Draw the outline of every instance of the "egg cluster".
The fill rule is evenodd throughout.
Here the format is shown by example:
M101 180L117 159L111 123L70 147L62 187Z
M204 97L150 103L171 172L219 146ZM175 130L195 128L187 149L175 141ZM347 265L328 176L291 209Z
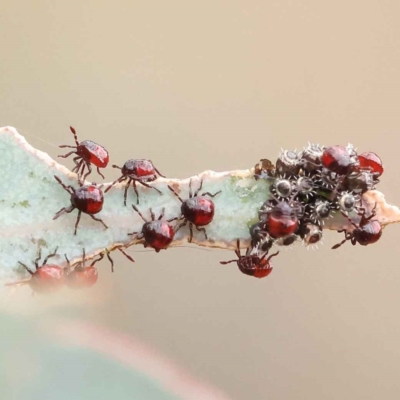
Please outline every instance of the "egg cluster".
M355 228L350 232L345 232L345 239L332 248L336 249L349 239L353 244L369 245L376 242L382 234L382 228L379 222L374 219L374 210L368 216L363 205L362 194L375 188L383 171L381 159L373 152L358 154L352 145L342 146L338 145L326 147L310 143L302 152L286 150L282 151L275 164L264 158L255 166L255 179L263 179L269 181L270 195L259 210L259 221L250 227L251 245L243 257L237 251L239 268L245 274L257 277L267 276L272 269L267 256L273 245L288 246L297 241L303 241L307 246L321 241L323 234L323 226L326 220L332 217L335 212L341 212Z

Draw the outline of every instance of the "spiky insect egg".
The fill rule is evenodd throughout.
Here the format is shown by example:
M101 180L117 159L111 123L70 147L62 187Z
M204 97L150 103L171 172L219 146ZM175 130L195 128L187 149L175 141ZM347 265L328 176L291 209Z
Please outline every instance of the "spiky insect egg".
M361 201L360 197L348 192L344 192L340 197L338 202L340 211L347 213L350 213L358 209L359 206Z
M291 181L287 179L278 179L270 186L270 190L276 199L282 199L289 198L291 195L293 190L293 186Z
M305 147L301 156L301 161L302 169L307 172L311 173L315 173L321 170L321 158L323 154L324 148L318 144L313 144L309 143L307 147Z
M307 223L305 227L305 232L303 236L304 243L307 245L310 245L318 243L322 238L323 237L323 233L321 228L318 224Z
M276 172L282 176L294 176L298 174L301 167L300 162L302 157L295 151L287 150L283 150L279 156L276 163Z

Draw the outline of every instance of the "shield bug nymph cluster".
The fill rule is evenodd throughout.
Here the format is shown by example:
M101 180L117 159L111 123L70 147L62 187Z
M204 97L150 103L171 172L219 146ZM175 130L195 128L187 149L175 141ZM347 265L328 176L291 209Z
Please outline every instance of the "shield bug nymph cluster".
M155 166L151 160L145 159L130 159L124 163L122 167L112 166L121 170L121 175L103 191L103 184L89 183L85 181L92 171L92 166L96 167L98 173L104 178L99 169L107 167L109 160L109 154L105 147L90 140L79 142L75 128L69 127L74 138L76 146L62 145L58 147L74 149L66 154L58 156L64 158L74 155L73 161L75 165L72 171L77 173L78 187L67 184L58 176L53 176L59 185L69 194L69 205L63 207L54 214L54 220L77 209L77 215L74 228L71 234L77 235L82 213L87 215L95 221L100 223L108 230L108 226L99 215L107 199L105 195L115 184L124 182L125 186L122 206L126 206L128 199L128 191L131 187L136 196L136 204L139 204L138 184L161 194L162 196L163 192L152 184L160 177L165 178ZM165 219L166 208L161 209L158 218L150 207L150 218L146 218L142 212L132 203L133 215L139 215L143 222L140 232L127 233L127 245L137 241L143 241L144 246L153 248L156 252L167 249L172 242L177 231L188 225L188 242L191 242L194 236L193 228L200 232L208 241L208 237L205 227L212 223L215 211L215 204L212 198L220 192L212 194L208 192L201 193L204 179L200 179L199 188L192 194L192 180L190 180L188 198L182 199L182 195L170 186L167 186L181 203L181 214ZM41 265L39 265L41 253L34 261L35 270L22 263L23 267L31 276L29 280L14 283L28 283L35 292L51 292L65 285L76 288L89 287L96 283L98 275L95 264L106 256L110 260L112 272L114 263L107 249L95 258L89 266L85 265L86 255L83 249L81 260L73 265L70 264L67 254L64 255L65 262L54 264L47 264L48 260L57 255L57 249L47 256ZM135 261L119 246L118 248L131 262Z
M254 167L254 178L268 180L270 194L259 210L259 220L250 228L251 244L244 257L237 253L241 265L258 257L264 260L273 245L288 246L297 241L301 241L306 245L313 245L321 241L323 234L323 226L326 220L332 217L334 213L339 212L350 222L351 229L345 231L345 239L332 248L336 249L347 241L351 241L353 245L357 243L365 246L376 242L382 234L382 227L375 217L375 209L368 214L362 200L363 193L376 187L384 170L381 159L373 152L358 154L352 145L343 146L337 145L327 147L314 144L309 144L300 152L283 149L275 164L264 158Z
M225 265L235 262L242 273L257 278L267 277L272 271L271 259L278 255L279 251L271 252L272 246L289 246L301 240L305 245L314 245L322 240L324 223L335 213L340 212L349 222L351 228L344 231L346 238L332 248L336 249L347 241L364 246L378 241L382 233L382 227L375 218L375 209L368 213L362 199L363 193L376 187L384 170L380 158L373 152L357 153L352 145L343 146L337 145L327 147L309 143L302 151L282 150L275 163L263 158L254 168L254 180L267 180L269 190L262 205L258 211L258 218L249 229L250 243L243 255L240 250L240 238L236 242L235 259L220 262ZM77 235L82 212L109 229L107 225L100 216L110 190L119 182L125 185L121 207L127 207L129 189L134 196L135 204L131 204L133 217L142 221L140 230L128 233L126 240L127 245L140 241L146 247L150 247L158 253L171 245L178 231L186 227L190 243L194 237L209 240L206 228L213 222L220 191L213 193L203 190L203 177L198 180L197 188L193 188L193 179L189 181L187 195L179 184L167 185L168 190L162 191L157 182L165 178L149 159L128 159L121 168L113 164L122 174L103 191L103 184L89 183L85 181L94 166L103 178L100 168L106 168L109 162L109 153L104 147L90 140L78 141L76 130L70 127L76 146L60 145L74 150L59 157L66 158L74 154L73 161L78 183L77 187L65 183L59 176L55 176L56 181L69 195L69 203L54 214L54 220L77 209L77 216L74 229L70 234ZM33 262L35 269L21 263L31 276L27 282L35 292L51 292L65 285L75 288L90 287L97 282L98 274L95 264L106 256L110 260L112 271L114 263L107 249L94 258L89 266L85 265L86 256L83 248L81 261L70 264L67 254L63 255L66 262L49 264L48 260L57 255L57 249L46 257L40 266L41 252ZM164 208L158 210L138 208L139 203L151 189L160 195L171 194L181 207L176 215ZM122 248L117 247L130 261L135 262ZM138 187L143 191L139 196Z

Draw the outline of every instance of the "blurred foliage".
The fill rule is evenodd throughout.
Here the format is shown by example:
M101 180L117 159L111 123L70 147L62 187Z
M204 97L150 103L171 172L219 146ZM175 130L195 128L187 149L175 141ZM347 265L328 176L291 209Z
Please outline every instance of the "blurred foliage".
M84 400L88 399L104 400L108 399L173 400L179 399L174 395L166 392L160 383L140 372L93 350L64 343L48 335L40 330L33 319L5 314L0 314L0 351L2 358L0 365L0 398L11 400L66 400L75 399Z

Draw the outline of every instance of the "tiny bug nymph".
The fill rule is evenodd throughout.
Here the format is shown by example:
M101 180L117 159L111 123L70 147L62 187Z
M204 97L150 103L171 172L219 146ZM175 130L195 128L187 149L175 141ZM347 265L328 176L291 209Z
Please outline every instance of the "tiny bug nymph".
M79 261L77 266L71 271L71 265L67 255L64 255L67 262L68 268L66 276L66 282L67 286L74 288L81 288L93 286L97 281L98 277L98 273L97 269L94 265L103 259L105 254L106 255L111 265L111 271L114 272L114 262L110 255L110 251L106 249L95 258L89 266L86 266L86 260L85 249L83 249L82 254L82 261ZM132 262L136 261L131 257L123 250L121 248L117 248L122 254Z
M237 239L237 249L234 251L238 258L233 260L219 262L224 265L231 263L236 262L240 271L244 274L258 278L262 278L266 277L271 273L273 268L270 263L271 258L278 255L280 251L270 255L267 259L266 256L268 255L268 251L264 252L264 254L260 256L258 252L252 252L257 249L250 246L246 251L245 256L241 255L240 246L240 241L241 240Z
M35 273L24 264L20 262L18 263L26 269L31 276L30 281L20 282L16 282L16 284L21 283L25 283L29 284L34 293L39 292L43 293L48 292L52 292L57 290L61 288L65 282L64 277L64 268L57 265L51 264L47 264L48 260L53 257L57 255L57 247L54 252L48 255L43 261L42 265L39 266L39 262L41 258L41 249L40 247L37 258L34 261L35 269Z
M83 182L92 171L91 166L92 163L96 167L99 174L104 180L104 175L100 172L99 168L104 168L108 165L109 159L108 151L102 146L92 141L88 140L80 142L78 141L76 131L73 127L69 127L75 139L76 146L64 145L58 146L61 148L72 148L77 149L64 155L59 155L59 157L66 158L73 154L77 154L73 159L75 166L72 172L76 172L80 179L81 177ZM83 174L86 167L88 171L84 176Z
M139 194L135 183L139 183L144 186L156 190L159 194L163 194L160 190L155 187L148 184L148 182L154 182L157 178L157 174L162 177L164 177L153 164L151 160L143 159L131 159L126 161L122 168L115 165L113 165L113 168L121 169L122 175L109 186L104 192L108 192L117 182L127 181L126 184L124 194L124 204L126 207L127 196L127 192L129 187L131 183L136 194L137 200L137 204L139 204Z
M358 158L360 165L360 169L366 169L370 171L373 175L375 179L377 179L383 174L384 170L382 163L382 161L378 155L376 153L372 152L364 152L358 156Z
M330 171L339 175L346 175L358 167L359 163L353 148L348 146L346 147L338 145L325 148L321 158L322 165Z
M75 226L74 235L76 235L78 226L82 212L90 216L94 220L102 223L107 230L108 226L99 218L96 218L93 214L99 213L102 209L104 201L103 194L100 188L94 184L90 185L84 185L76 189L69 185L69 187L63 183L59 177L54 176L57 181L70 195L70 199L71 205L68 207L64 207L55 214L53 221L63 214L72 212L74 209L78 209L78 214Z
M378 220L371 220L376 214L375 210L376 208L376 204L369 216L365 217L366 210L364 208L360 208L361 214L361 219L358 225L353 221L344 213L342 213L344 217L348 219L349 221L355 228L352 232L348 232L346 229L337 231L340 232L345 232L345 239L341 242L333 246L332 249L337 249L347 241L349 241L354 245L357 243L364 246L377 242L380 238L382 234L382 227Z
M182 227L189 223L189 229L190 233L188 241L190 243L193 237L193 224L197 230L203 232L207 240L208 238L206 231L204 227L205 226L212 222L214 216L215 208L214 202L209 197L214 197L222 192L220 191L213 194L208 192L202 193L200 196L198 195L203 185L203 178L200 182L200 185L193 195L192 193L192 179L189 180L189 198L184 201L171 186L168 186L169 190L177 197L182 204L181 209L182 214L180 218L184 218L184 222L177 227L176 232Z
M163 220L165 208L163 208L157 220L155 219L155 215L151 208L150 209L151 221L146 220L139 210L132 204L132 208L138 213L145 223L143 225L142 229L140 233L136 232L129 233L128 235L137 235L136 238L139 239L144 238L145 242L144 246L146 247L149 246L155 249L156 252L167 248L173 240L175 233L174 227L169 223L178 219L178 217L167 220Z
M283 237L295 233L298 227L299 221L299 217L301 213L301 204L294 201L289 202L281 201L267 200L259 211L260 221L265 222L265 226L268 233L274 239Z
M97 268L93 266L104 257L94 259L90 266L86 267L85 262L85 249L83 249L82 256L82 260L72 271L70 262L66 254L64 256L67 262L68 267L68 271L66 275L66 283L70 288L77 289L91 287L97 282L98 278L98 273Z

